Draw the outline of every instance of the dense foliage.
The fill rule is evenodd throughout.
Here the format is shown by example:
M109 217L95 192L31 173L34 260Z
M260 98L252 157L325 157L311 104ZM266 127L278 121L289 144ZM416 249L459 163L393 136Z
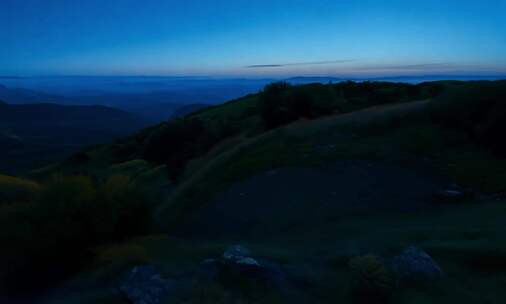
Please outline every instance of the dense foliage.
M506 143L502 138L506 129L506 81L498 81L496 82L481 82L467 83L453 88L436 100L433 109L433 116L435 121L446 128L458 129L462 130L477 143L489 149L500 156L506 156Z
M399 83L379 82L355 82L349 81L332 85L314 84L299 86L293 86L285 82L274 83L266 86L261 97L260 109L265 128L274 128L302 118L311 119L335 113L343 113L383 104L402 102L431 98L440 94L442 90L442 85L435 83L428 83L416 85Z
M214 128L207 126L200 120L196 118L185 118L170 121L152 133L148 139L145 148L143 158L148 161L160 164L166 164L169 171L170 178L176 182L181 175L188 161L193 158L201 156L205 153L214 145L221 140L229 136L233 132L229 127L225 125Z
M342 96L348 103L350 107L348 110L353 110L371 106L380 105L391 103L404 102L431 98L440 94L444 86L440 83L425 83L414 85L415 84L383 82L355 82L349 81L332 85L338 95Z
M126 176L113 176L100 186L87 177L76 176L55 178L41 189L36 198L29 202L14 203L0 207L0 240L3 249L0 253L0 278L8 287L13 288L21 282L28 284L32 281L40 285L39 279L44 278L46 283L72 271L88 260L92 248L104 243L127 238L147 232L149 220L149 208L143 193Z

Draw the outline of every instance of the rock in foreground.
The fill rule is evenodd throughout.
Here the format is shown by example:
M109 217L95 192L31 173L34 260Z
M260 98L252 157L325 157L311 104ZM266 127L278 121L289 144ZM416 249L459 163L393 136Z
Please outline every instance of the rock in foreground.
M409 247L399 255L393 258L390 266L395 273L400 285L425 284L430 284L442 277L443 273L438 264L425 252L415 247Z
M168 294L173 285L175 284L162 278L160 273L154 266L136 266L129 272L121 285L119 289L123 297L131 303L136 304L160 304Z

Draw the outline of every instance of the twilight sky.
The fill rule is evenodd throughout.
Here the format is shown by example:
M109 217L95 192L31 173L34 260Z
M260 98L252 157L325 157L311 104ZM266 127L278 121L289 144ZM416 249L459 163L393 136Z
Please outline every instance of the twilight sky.
M359 1L319 0L246 0L184 0L0 0L0 75L32 76L37 75L188 75L233 76L357 75L364 76L447 74L506 75L506 0L363 0Z

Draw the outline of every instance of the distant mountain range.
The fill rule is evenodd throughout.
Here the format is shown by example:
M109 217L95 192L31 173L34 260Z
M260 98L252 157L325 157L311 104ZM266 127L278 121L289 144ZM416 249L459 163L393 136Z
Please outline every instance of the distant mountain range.
M126 122L133 123L133 127L140 125L142 120L129 113L113 108L99 105L89 106L74 106L49 103L19 104L10 104L0 101L0 120L2 124L9 123L16 123L20 122L57 124L66 123L73 123L118 122L122 124Z
M415 83L438 80L493 80L506 78L506 76L484 76L426 75L424 76L399 76L370 78L348 77L305 76L286 78L274 78L254 79L238 78L224 79L208 77L98 77L85 76L65 77L0 77L0 99L12 104L45 103L52 103L70 105L105 105L133 113L153 123L164 121L172 117L177 109L187 105L200 104L214 105L252 93L258 93L266 84L277 81L285 81L295 84L322 83L336 83L349 80L358 81L383 81Z
M452 80L460 81L481 80L495 80L506 79L506 75L462 75L458 76L454 75L423 75L421 76L395 76L373 77L322 77L318 76L314 77L294 77L286 79L285 81L295 84L322 83L328 83L330 82L335 83L345 81L381 81L394 82L415 83L419 83L429 81Z
M9 88L5 86L0 84L0 99L7 101L12 104L16 104L23 103L21 104L32 103L37 103L55 101L60 98L58 96L44 93L28 89L20 88Z
M20 88L10 88L0 85L0 98L10 104L21 104L50 103L66 105L104 105L120 109L134 114L145 119L155 123L169 119L177 109L190 105L199 104L211 105L254 91L258 91L262 86L254 87L246 87L234 88L230 87L216 88L196 88L194 92L190 89L184 89L165 91L155 91L123 93L119 92L82 92L82 95L66 95L50 94L30 89Z

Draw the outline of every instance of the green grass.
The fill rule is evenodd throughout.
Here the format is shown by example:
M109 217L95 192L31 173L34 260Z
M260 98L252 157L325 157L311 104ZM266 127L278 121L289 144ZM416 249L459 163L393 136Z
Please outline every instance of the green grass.
M228 102L223 105L204 109L193 114L190 115L193 117L198 117L205 120L222 120L239 119L245 116L250 112L257 107L258 95L253 95L231 101Z
M262 122L258 111L259 95L251 95L228 102L222 105L205 109L191 115L189 117L202 119L210 129L221 123L226 123L241 131L246 134L258 134L262 129Z

